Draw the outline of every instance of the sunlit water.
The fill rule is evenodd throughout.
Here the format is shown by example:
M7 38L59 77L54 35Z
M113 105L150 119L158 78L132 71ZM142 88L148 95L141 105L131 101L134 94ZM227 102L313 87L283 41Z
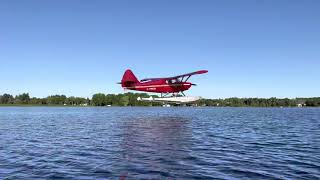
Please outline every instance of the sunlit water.
M138 107L118 108L63 108L47 107L0 107L0 179L94 179L240 179L320 179L320 108L187 108L156 108L150 107L142 108Z

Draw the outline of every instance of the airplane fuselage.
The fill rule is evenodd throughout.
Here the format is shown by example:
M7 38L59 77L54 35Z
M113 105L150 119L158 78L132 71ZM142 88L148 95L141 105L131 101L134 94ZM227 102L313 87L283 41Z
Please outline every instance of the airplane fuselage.
M123 86L124 89L139 91L149 92L162 93L173 93L182 92L188 90L192 85L192 83L188 82L173 82L169 80L159 79L161 80L152 80L150 81L133 83L128 86Z

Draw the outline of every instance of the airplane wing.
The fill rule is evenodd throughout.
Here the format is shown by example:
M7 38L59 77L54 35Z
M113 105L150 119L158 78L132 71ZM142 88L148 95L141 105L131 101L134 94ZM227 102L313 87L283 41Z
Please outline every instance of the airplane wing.
M190 76L194 75L207 73L209 71L205 70L201 70L199 71L198 71L190 73L180 75L171 77L159 78L150 78L142 79L141 82L153 80L159 80L161 79L168 80L182 78L187 77L187 80Z

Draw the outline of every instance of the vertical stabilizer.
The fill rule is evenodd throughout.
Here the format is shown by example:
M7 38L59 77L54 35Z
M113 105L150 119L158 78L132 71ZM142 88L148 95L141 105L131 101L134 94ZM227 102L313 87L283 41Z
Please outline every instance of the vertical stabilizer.
M126 70L121 81L122 87L128 87L134 85L134 84L139 82L139 81L130 69Z

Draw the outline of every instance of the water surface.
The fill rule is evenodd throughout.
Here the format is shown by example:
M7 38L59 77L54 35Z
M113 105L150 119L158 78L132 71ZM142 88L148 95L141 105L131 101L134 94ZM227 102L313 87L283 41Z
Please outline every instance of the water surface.
M0 179L117 179L121 178L130 179L294 179L320 179L320 108L314 108L164 108L160 107L96 108L28 107L0 107Z

